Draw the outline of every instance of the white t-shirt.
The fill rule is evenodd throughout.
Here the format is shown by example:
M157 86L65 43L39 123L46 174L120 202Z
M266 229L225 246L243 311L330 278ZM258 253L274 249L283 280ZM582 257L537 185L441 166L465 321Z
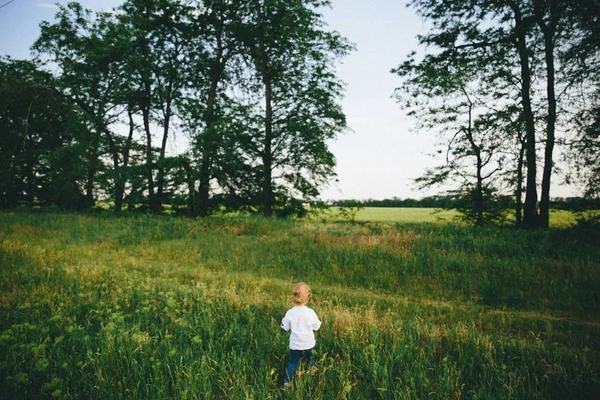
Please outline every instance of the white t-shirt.
M281 326L286 332L291 330L290 341L290 350L305 350L313 348L316 344L314 332L320 328L321 322L314 311L308 307L303 305L301 306L296 306L287 311L282 321Z

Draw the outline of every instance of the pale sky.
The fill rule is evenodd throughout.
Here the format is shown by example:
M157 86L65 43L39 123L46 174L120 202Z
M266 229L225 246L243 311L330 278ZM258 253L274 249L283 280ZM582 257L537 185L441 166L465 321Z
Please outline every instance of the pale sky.
M332 9L323 10L328 25L356 44L357 50L347 57L338 68L338 76L347 84L345 97L341 101L351 131L330 142L330 148L337 160L338 183L333 182L321 193L324 200L349 199L419 198L437 193L435 189L427 192L415 190L412 180L422 174L426 168L434 167L438 162L425 154L433 153L436 138L426 132L416 133L410 129L414 124L399 107L392 97L394 89L399 85L399 78L388 72L404 60L407 54L417 49L416 35L425 32L425 24L401 0L332 0ZM57 9L53 2L34 0L0 0L0 54L19 59L30 58L29 48L39 34L39 24L42 20L53 21ZM82 5L93 10L110 9L121 4L122 0L80 0ZM558 188L558 178L554 179L553 196L571 196L576 194L572 189Z

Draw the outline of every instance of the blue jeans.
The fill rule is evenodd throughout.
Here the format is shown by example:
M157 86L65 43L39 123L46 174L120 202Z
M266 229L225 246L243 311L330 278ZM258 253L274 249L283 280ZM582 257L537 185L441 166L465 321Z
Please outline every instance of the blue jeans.
M293 378L296 372L298 366L302 358L312 366L314 365L314 358L312 354L312 348L305 350L290 350L290 354L289 359L286 370L286 376L283 383L289 383Z

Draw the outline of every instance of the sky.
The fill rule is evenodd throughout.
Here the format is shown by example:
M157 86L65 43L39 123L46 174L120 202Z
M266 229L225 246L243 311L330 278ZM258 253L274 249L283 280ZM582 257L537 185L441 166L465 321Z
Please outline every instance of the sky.
M419 192L412 180L423 174L426 168L435 167L439 162L427 155L434 152L436 139L432 134L413 132L414 122L400 108L393 98L394 87L399 86L399 78L391 73L391 69L399 65L411 51L418 49L416 35L425 33L426 25L402 0L333 0L331 9L322 10L325 20L331 29L335 30L355 44L356 49L338 65L338 77L346 83L346 94L340 102L346 115L350 130L328 144L337 161L337 181L333 181L321 192L324 200L352 199L419 198L437 193L439 189ZM53 1L27 0L0 0L0 54L19 59L30 58L29 48L39 34L39 25L42 20L53 21L57 9ZM108 10L121 4L122 0L79 0L84 7L94 10ZM555 182L552 196L572 196L577 194L572 188L560 187Z

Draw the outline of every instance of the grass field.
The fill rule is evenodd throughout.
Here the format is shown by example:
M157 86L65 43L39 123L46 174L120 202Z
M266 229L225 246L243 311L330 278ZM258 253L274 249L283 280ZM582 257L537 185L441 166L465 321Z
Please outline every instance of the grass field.
M363 222L396 223L446 223L451 222L455 223L458 213L452 210L448 210L425 208L395 208L373 207L366 207L359 210L356 216L356 222ZM559 210L551 210L550 217L550 227L562 228L574 225L576 221L575 215L569 211ZM331 211L323 215L330 216L331 220L341 220L337 215L336 208L332 207Z
M216 217L198 220L144 215L124 216L16 212L0 214L0 398L157 399L266 399L270 398L325 399L600 399L600 250L598 232L562 228L545 231L529 231L500 228L472 228L449 223L299 222L248 217ZM279 392L287 356L287 335L278 325L291 304L290 291L293 283L303 280L312 286L314 297L311 304L324 323L317 335L317 371L300 373L289 392Z
M452 222L457 215L454 211L431 209L433 208L394 208L366 207L359 210L356 214L356 222L396 223L441 223ZM335 207L331 208L318 215L322 218L329 222L341 221L345 220L339 214L339 208Z

